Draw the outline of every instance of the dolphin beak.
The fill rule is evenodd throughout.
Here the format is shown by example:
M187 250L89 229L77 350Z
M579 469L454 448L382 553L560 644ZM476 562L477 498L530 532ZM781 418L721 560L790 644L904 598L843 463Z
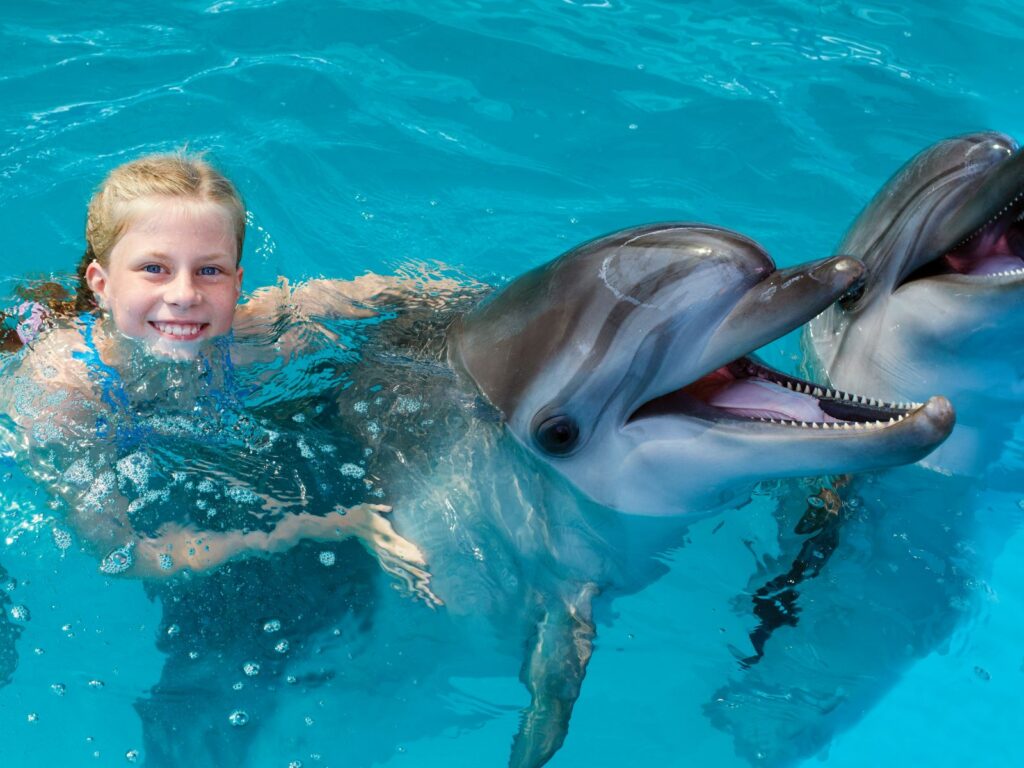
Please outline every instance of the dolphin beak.
M772 273L749 289L722 322L706 347L698 368L704 371L715 370L801 326L820 313L865 278L866 268L859 260L846 256L836 256Z

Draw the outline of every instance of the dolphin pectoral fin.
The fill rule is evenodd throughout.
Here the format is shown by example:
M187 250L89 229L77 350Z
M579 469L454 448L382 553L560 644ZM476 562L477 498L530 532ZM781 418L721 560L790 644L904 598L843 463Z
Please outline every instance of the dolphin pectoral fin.
M525 661L520 675L531 694L531 703L523 713L519 731L514 739L509 768L537 768L547 763L564 742L573 707L579 695L586 668L592 653L596 630L592 617L591 601L598 591L595 584L585 584L575 597L556 606L542 605L543 614L537 625L529 655Z

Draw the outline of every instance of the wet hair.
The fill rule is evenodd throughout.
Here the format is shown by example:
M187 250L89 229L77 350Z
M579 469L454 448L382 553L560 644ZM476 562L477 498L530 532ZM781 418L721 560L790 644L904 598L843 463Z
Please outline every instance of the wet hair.
M231 220L237 243L237 260L241 258L245 232L245 205L233 183L201 156L182 152L147 155L115 167L95 191L88 205L85 233L86 249L77 267L75 295L70 295L64 286L51 280L33 280L15 289L18 298L43 305L49 315L68 316L96 309L97 301L85 278L88 265L95 260L102 266L108 266L111 251L139 214L145 210L144 202L154 199L217 204L222 206ZM23 343L11 325L18 312L0 312L0 352L16 350Z
M123 164L111 170L89 201L85 231L86 248L77 270L77 290L73 310L81 312L95 308L96 300L85 279L86 268L94 260L104 267L108 265L111 251L142 209L140 203L153 198L192 202L214 203L222 206L230 217L237 242L237 260L241 258L245 232L245 207L240 195L230 180L200 156L181 153L153 154Z

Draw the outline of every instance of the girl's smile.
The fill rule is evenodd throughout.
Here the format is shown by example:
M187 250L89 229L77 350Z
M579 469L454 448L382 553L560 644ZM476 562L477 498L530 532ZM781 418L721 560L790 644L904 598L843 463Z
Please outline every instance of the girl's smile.
M116 328L124 335L144 341L152 351L174 357L189 357L195 354L200 344L230 331L240 293L242 270L238 265L237 240L230 216L222 206L212 203L150 197L135 204L142 208L112 249L106 267L93 260L87 269L86 279L103 309L109 311Z

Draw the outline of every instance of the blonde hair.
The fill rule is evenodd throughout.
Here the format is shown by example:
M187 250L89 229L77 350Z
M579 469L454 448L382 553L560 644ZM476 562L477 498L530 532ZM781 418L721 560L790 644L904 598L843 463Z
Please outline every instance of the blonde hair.
M89 203L85 230L86 249L78 268L78 288L74 303L74 311L90 310L96 306L95 299L85 280L85 270L94 259L103 267L108 265L111 251L139 212L139 202L149 198L169 198L183 201L215 203L223 207L231 219L237 241L237 260L241 258L245 232L245 205L233 183L201 157L182 153L148 155L118 166L111 171L94 193Z

